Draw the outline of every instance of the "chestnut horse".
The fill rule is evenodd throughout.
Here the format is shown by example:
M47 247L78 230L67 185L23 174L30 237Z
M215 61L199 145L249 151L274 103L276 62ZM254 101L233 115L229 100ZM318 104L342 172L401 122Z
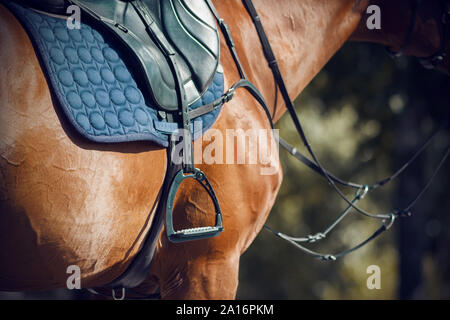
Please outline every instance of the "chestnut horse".
M105 145L88 142L76 135L59 114L52 101L50 91L29 38L20 24L6 8L0 6L0 290L17 291L59 288L66 286L68 265L78 265L82 271L81 285L86 288L101 286L120 276L136 255L151 224L166 171L166 153L164 149L143 143ZM262 165L200 165L216 191L223 212L225 231L217 238L179 244L168 242L165 232L161 233L148 279L137 290L143 293L152 293L159 287L162 298L192 299L229 299L235 297L238 284L239 259L261 230L274 203L282 180L282 175L277 154L272 154L272 162L278 164L278 171L271 175L260 175ZM340 47L350 38L376 42L398 49L402 46L410 17L410 0L279 0L254 0L268 34L292 98L298 95ZM219 13L230 26L241 61L250 80L261 90L267 101L275 101L273 78L265 60L255 28L241 2L237 0L214 1ZM238 92L233 100L225 106L214 128L224 133L226 129L269 129L269 123L263 110L251 96L244 92ZM189 226L211 224L211 205L193 182L182 185L174 210L175 222ZM438 7L429 1L425 15L419 14L412 42L406 53L415 56L428 56L438 49L440 40L437 28ZM381 7L383 25L381 30L366 29L365 12L370 2ZM239 79L233 59L227 50L223 48L221 60L228 86ZM280 101L273 119L278 120L286 110ZM222 47L227 48L223 38Z

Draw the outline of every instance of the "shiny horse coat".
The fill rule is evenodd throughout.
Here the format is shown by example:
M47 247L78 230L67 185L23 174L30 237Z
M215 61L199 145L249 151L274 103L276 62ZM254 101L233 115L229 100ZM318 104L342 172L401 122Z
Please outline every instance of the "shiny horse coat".
M109 145L92 143L79 138L54 106L47 83L27 34L9 11L0 5L0 151L0 290L27 290L65 287L68 265L78 265L82 271L82 287L96 287L109 282L121 275L135 256L152 222L153 215L148 213L156 208L166 169L166 149L139 143ZM221 204L226 230L217 238L182 244L171 244L163 231L160 236L150 274L138 292L152 293L159 285L162 298L199 299L217 299L234 298L238 283L239 258L260 231L274 203L282 178L278 155L272 155L271 162L279 168L273 175L261 175L262 165L198 165L209 177ZM297 96L329 59L352 34L357 27L368 1L282 0L274 8L272 0L259 0L255 2L277 56L291 96ZM265 62L256 32L240 1L214 1L220 14L230 26L238 52L248 76L270 102L274 99L272 76ZM265 113L249 94L241 92L224 108L213 128L224 135L227 129L269 129ZM177 224L185 226L210 225L211 204L195 184L187 181L177 197L174 210ZM239 79L233 60L227 51L223 49L221 59L225 72L225 87ZM196 151L204 150L210 142L202 139L194 145ZM358 38L377 41L361 29ZM280 102L275 117L275 121L286 111ZM252 150L233 150L249 154Z

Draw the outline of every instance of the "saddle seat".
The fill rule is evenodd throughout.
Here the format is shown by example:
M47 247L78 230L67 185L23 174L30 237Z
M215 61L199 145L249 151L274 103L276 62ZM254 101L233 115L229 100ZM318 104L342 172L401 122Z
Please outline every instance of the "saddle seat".
M77 5L92 18L100 23L105 27L122 43L129 48L129 52L134 61L138 61L137 67L145 74L143 81L146 91L158 107L165 111L175 111L180 109L180 102L177 93L177 72L183 89L182 95L189 107L201 98L211 84L219 66L220 50L220 40L215 21L205 1L191 0L142 0L138 1L118 0L23 0L27 5L36 9L52 13L64 14L68 5ZM153 24L158 32L159 42L151 38L143 19ZM164 51L174 57L178 70L173 70L165 55ZM136 9L139 4L144 13Z

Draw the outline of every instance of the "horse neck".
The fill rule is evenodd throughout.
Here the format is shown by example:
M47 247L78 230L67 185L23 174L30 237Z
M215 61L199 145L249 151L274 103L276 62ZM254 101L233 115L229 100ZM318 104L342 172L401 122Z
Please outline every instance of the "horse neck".
M361 13L367 6L366 0L282 0L278 1L268 0L254 0L254 4L259 14L276 56L290 95L293 100L306 86L349 37L356 28L361 18ZM273 77L262 51L261 44L253 24L240 0L215 2L231 28L231 29L241 61L249 78L258 88L262 92L273 112L275 95ZM279 119L286 110L283 103L279 98L275 120Z

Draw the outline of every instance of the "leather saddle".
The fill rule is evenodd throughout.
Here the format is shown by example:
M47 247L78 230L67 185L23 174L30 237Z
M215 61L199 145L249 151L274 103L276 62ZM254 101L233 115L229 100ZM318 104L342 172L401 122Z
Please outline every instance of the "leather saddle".
M193 159L193 132L191 128L191 120L216 110L233 97L236 86L212 102L195 107L208 94L204 94L212 84L219 70L220 40L212 3L208 0L26 0L16 0L31 8L50 13L68 15L68 6L77 5L82 11L82 19L88 19L124 45L133 67L141 68L141 83L158 110L158 116L164 119L164 124L176 124L178 129L184 129L171 134L168 150L168 170L154 224L144 246L146 248L137 260L135 268L147 268L152 257L156 238L162 228L162 220L165 212L167 237L173 242L181 242L216 237L223 231L221 209L213 188L206 176L201 170L195 167ZM175 197L182 181L192 179L198 182L214 203L216 225L175 231L173 223L173 211ZM173 157L177 144L183 144L182 153L182 163L176 166ZM125 282L122 278L113 283L113 287L134 285L135 281L128 278ZM142 273L132 271L130 278L139 273L139 281ZM171 136L182 136L181 142ZM59 77L65 73L59 72L57 80L63 82Z
M165 111L175 111L181 109L179 94L183 95L182 99L189 106L199 100L209 87L219 66L220 48L219 34L213 17L208 6L205 1L191 0L142 0L138 1L124 0L23 0L27 5L36 9L57 14L66 14L66 10L69 5L77 5L87 14L107 27L117 39L130 49L129 51L139 63L139 67L145 75L143 83L157 107ZM177 88L177 82L181 83L181 88ZM168 60L167 56L171 57L173 64ZM152 34L149 38L149 28Z

